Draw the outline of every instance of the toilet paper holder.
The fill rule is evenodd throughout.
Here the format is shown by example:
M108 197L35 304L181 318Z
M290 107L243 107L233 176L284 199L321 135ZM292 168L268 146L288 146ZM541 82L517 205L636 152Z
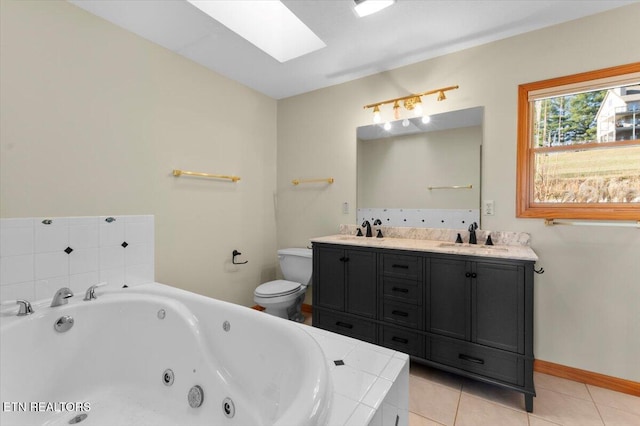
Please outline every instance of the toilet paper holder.
M238 250L234 249L232 253L232 264L239 265L248 263L248 261L240 262L236 262L235 258L238 256L239 256L243 253L240 253Z

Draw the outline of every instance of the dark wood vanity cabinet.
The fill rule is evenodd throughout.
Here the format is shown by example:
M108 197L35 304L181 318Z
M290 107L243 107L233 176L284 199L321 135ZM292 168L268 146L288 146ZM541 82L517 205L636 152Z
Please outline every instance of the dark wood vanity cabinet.
M426 283L430 305L429 316L427 320L427 330L435 334L439 334L521 354L524 354L524 311L525 305L524 288L525 275L524 266L484 261L476 262L434 256L426 259L428 276Z
M369 248L313 243L313 325L407 353L419 362L524 393L526 410L532 412L534 391L533 376L533 261Z
M346 249L339 246L329 246L325 247L314 247L313 258L313 282L318 287L313 291L314 305L318 310L313 315L313 320L327 329L374 343L377 341L377 326L369 320L377 318L377 294L376 253L372 250L353 248Z

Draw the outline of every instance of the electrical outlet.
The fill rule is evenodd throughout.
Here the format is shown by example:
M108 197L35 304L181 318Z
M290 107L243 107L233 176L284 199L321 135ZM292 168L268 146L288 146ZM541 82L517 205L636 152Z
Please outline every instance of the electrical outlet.
M342 213L345 214L349 214L349 203L347 202L343 202L342 207Z
M484 200L483 205L484 215L491 216L495 214L494 200Z

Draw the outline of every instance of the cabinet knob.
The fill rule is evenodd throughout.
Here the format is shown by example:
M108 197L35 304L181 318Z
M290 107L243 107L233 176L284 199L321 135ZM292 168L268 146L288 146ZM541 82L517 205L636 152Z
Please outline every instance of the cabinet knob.
M471 276L472 278L476 278L477 277L477 273L472 273Z
M470 276L471 278L471 273L470 272L466 272L465 275L465 277L469 278Z
M341 257L339 260L342 262L348 262L349 260L349 258L347 257Z

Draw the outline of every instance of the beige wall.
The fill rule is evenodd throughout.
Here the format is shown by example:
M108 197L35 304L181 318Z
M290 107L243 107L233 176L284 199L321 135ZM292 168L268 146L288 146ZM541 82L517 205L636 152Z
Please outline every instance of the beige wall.
M517 85L523 83L640 60L640 50L624 40L633 40L640 3L620 9L471 49L325 89L278 101L278 202L277 225L279 246L305 245L310 237L334 233L339 223L355 223L355 210L343 215L340 206L347 200L353 207L356 199L356 127L371 123L371 112L363 110L361 105L434 88L459 84L461 89L448 94L448 101L436 103L432 98L423 100L426 110L433 113L478 106L485 106L482 176L482 198L495 200L495 216L483 217L483 229L531 232L533 248L540 257L538 265L544 267L546 274L536 276L535 299L535 356L540 359L610 375L640 381L640 261L640 232L631 229L567 227L545 227L542 220L515 219L515 206ZM334 176L335 184L325 188L293 189L288 180L299 176Z
M2 1L1 20L0 217L123 214L154 214L156 218L156 280L249 306L254 286L276 275L276 217L278 247L307 245L309 237L334 233L338 224L355 222L356 182L356 127L370 123L371 116L361 105L417 91L459 83L446 102L424 101L432 113L477 106L485 106L482 197L495 200L496 216L483 217L483 228L530 232L546 274L536 277L535 350L537 358L633 380L640 380L637 356L640 351L640 232L613 228L545 228L541 220L515 219L516 87L521 83L640 60L640 53L631 42L640 6L636 5L276 102L97 18L65 2ZM238 184L169 176L173 168L237 174L243 178ZM335 177L334 185L292 186L291 178ZM250 262L242 267L230 267L230 253L235 247ZM344 200L352 205L349 214L341 213Z
M362 208L450 209L479 209L480 159L480 152L482 141L482 126L468 127L371 140L358 140L357 145L357 207ZM428 190L428 186L451 186L454 185L472 185L472 189L452 190Z
M1 20L1 174L0 179L1 217L142 214L154 214L156 226L156 281L246 305L253 305L252 292L259 283L275 277L277 263L274 198L276 169L276 101L208 70L63 1L2 1ZM171 176L172 168L242 176L238 183ZM241 267L230 266L232 249L238 249L249 263Z

